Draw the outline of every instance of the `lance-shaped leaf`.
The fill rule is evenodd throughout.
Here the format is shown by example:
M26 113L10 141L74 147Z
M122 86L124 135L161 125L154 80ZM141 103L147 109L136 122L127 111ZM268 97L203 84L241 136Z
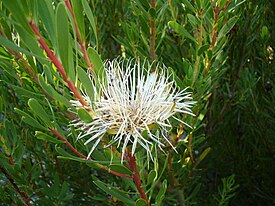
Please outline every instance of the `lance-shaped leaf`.
M29 98L28 104L31 109L35 115L39 117L39 119L41 119L48 127L52 127L52 123L48 115L42 106L36 99L32 98L30 100Z

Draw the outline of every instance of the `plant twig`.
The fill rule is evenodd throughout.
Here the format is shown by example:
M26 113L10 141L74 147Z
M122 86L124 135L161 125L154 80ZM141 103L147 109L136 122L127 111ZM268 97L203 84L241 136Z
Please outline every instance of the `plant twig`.
M30 27L36 35L36 38L41 46L47 54L47 55L52 62L56 67L69 88L73 93L74 95L79 101L83 106L87 106L87 104L79 92L77 88L71 80L67 77L64 67L55 55L50 49L43 39L37 27L33 22L31 19L29 22Z
M58 131L52 128L49 128L50 131L54 134L67 145L70 150L72 151L78 156L86 160L92 160L91 158L87 158L87 157L79 152L68 142L66 138L61 135ZM123 174L113 171L106 167L98 163L95 163L95 165L102 169L103 169L109 173L120 177L129 178L133 178L133 176L128 176L130 175Z
M89 58L88 55L85 42L82 39L78 25L76 20L75 17L74 13L69 0L65 0L65 4L67 8L72 16L74 24L75 30L76 30L76 34L78 38L79 43L81 47L82 52L85 60L88 66L88 69L93 72L94 72L94 67Z
M128 157L128 161L129 165L130 168L133 173L133 180L136 186L141 198L145 200L147 204L146 205L146 206L150 206L150 204L145 193L143 189L141 180L139 172L137 168L135 157L131 154L131 152L126 151Z
M32 205L29 200L30 199L25 192L21 192L19 188L16 183L15 183L13 179L7 172L4 168L0 166L0 171L2 172L12 185L13 187L20 196L24 202L27 206L31 206Z

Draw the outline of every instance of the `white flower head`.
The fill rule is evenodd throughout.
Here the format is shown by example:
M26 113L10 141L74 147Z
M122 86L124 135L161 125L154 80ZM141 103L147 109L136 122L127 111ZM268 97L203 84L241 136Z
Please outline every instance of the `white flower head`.
M79 138L89 137L84 144L95 142L87 157L89 157L102 139L106 134L110 134L112 138L110 142L106 147L111 145L116 144L117 148L121 148L122 160L128 145L131 149L132 156L134 154L138 144L145 149L148 155L152 160L151 146L157 144L161 149L164 145L164 141L168 142L175 151L174 147L169 141L166 135L167 129L172 127L168 119L171 117L188 126L190 126L174 116L177 113L183 113L193 115L191 107L196 103L192 100L191 93L186 92L186 89L179 91L174 87L173 81L169 82L168 77L165 71L165 66L163 66L161 71L158 64L154 71L150 71L152 66L146 61L143 62L131 60L116 59L112 61L106 61L104 65L106 72L106 82L100 84L100 92L95 90L95 100L91 100L87 95L83 96L90 106L88 109L93 111L93 122L87 123L80 120L74 122L75 126L80 127L84 132L80 134ZM157 124L160 132L153 134L152 129ZM76 101L72 101L73 105L78 108L82 106ZM143 135L145 130L147 135Z

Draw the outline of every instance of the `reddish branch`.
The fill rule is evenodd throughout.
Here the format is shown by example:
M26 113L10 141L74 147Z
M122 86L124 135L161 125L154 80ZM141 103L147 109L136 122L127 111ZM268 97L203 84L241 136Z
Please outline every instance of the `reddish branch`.
M135 158L131 153L127 151L128 158L128 162L131 170L133 173L133 180L136 186L141 198L145 200L147 204L145 205L149 206L151 204L148 201L147 197L144 191L143 190L142 183L140 177L139 171L138 171Z
M83 42L78 25L76 21L74 13L69 0L65 0L65 4L70 13L71 14L73 19L74 25L79 42L79 43L81 47L82 53L83 51L84 58L88 66L88 69L92 71L93 73L94 71L94 67L92 63L91 63L89 58L88 55L85 42Z
M30 20L29 23L30 26L33 31L36 35L36 38L41 46L45 51L47 54L47 55L52 62L56 67L69 88L73 93L75 96L83 106L86 106L87 104L82 97L77 88L71 80L67 77L64 67L55 55L50 49L43 39L36 25Z
M88 158L84 155L79 152L68 142L66 138L61 135L58 131L52 128L49 128L50 131L54 134L68 146L68 148L72 151L78 156L86 160L93 160L90 158ZM126 178L133 178L133 177L128 175L119 173L111 170L104 166L98 163L94 163L100 168L103 169L109 173L114 175Z
M13 179L7 172L4 168L0 166L0 170L6 177L12 185L16 191L20 196L24 202L27 206L31 206L31 203L29 201L29 197L25 193L20 191L19 187L17 185L14 181Z
M152 62L154 61L156 57L155 50L155 42L156 32L155 17L154 18L151 14L150 19L150 58ZM150 7L153 9L155 9L155 0L150 0Z

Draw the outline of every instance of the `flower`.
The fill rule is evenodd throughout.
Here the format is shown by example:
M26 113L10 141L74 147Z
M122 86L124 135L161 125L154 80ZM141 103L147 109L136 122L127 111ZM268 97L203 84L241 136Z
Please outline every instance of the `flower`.
M178 91L174 86L172 81L168 81L169 76L164 72L165 66L161 71L158 64L154 72L150 70L152 66L146 61L142 63L140 61L116 59L112 61L107 61L104 65L106 72L106 81L99 84L100 92L94 86L95 100L91 100L84 92L84 98L89 104L88 109L93 111L93 121L88 123L78 120L72 123L83 131L78 138L89 137L84 144L87 144L94 141L94 145L88 155L89 157L106 134L111 134L112 139L106 147L117 143L118 149L121 144L122 161L126 150L127 146L131 145L131 153L134 154L138 144L145 149L147 153L153 160L150 147L156 144L161 148L164 146L163 139L170 144L173 149L176 150L166 137L167 129L172 127L169 121L170 117L190 127L190 126L176 117L175 116L176 113L183 113L193 115L191 107L196 103L192 100L191 93L185 91L187 88L182 91ZM157 124L160 132L153 134L152 129ZM78 101L72 101L73 105L78 108L82 106ZM148 135L143 135L145 130Z

